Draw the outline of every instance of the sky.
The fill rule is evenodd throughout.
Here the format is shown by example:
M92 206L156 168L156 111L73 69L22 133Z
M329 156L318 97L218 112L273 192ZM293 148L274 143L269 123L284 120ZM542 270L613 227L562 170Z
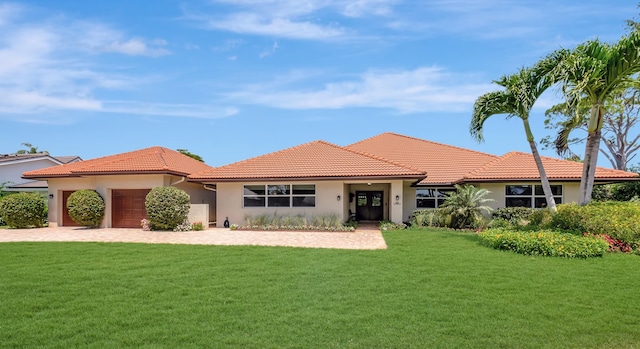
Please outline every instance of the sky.
M474 100L484 93L500 89L492 81L532 64L558 48L570 48L591 38L613 43L626 33L626 22L639 14L636 0L480 0L182 0L150 0L68 1L36 0L0 3L0 153L13 153L29 143L55 156L76 155L88 159L159 145L171 149L186 149L203 157L208 165L219 166L319 139L343 146L388 131L498 155L513 151L531 152L520 120L496 115L484 125L485 142L479 143L468 134ZM537 140L553 132L543 128L544 111L562 98L558 89L549 89L537 102L530 118ZM610 167L602 155L598 164ZM555 156L549 149L541 154Z

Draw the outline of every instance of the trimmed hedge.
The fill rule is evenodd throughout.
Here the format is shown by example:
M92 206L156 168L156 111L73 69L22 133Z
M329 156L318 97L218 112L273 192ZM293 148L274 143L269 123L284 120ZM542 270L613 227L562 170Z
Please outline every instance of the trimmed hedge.
M33 193L26 193L22 192L16 194L8 195L0 200L0 216L2 216L7 226L18 228L41 227L45 224L47 217L47 207L45 198L39 194Z
M190 196L184 191L175 187L155 187L146 195L145 205L151 230L174 230L180 225L186 222L190 208Z
M536 209L524 207L507 207L503 208L497 208L492 214L493 219L502 219L508 222L513 225L526 225L530 219L531 215L536 211Z
M599 257L603 256L609 247L609 243L598 237L584 237L566 233L561 233L549 231L543 231L521 232L502 229L489 229L478 234L481 244L497 249L513 251L517 253L528 255L565 257L572 258L578 258Z
M100 227L104 217L105 209L105 203L103 198L94 190L79 190L72 193L67 200L67 208L71 219L79 225L95 228Z

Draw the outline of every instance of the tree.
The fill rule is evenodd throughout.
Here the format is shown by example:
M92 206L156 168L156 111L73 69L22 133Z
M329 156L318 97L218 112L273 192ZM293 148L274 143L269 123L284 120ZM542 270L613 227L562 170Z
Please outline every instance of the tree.
M588 41L579 45L573 50L562 49L555 51L547 57L546 61L551 62L546 67L553 81L561 82L567 102L576 103L582 98L586 98L590 107L590 114L588 120L588 132L585 147L582 178L580 183L579 204L584 205L590 201L593 188L605 111L605 102L619 86L629 83L635 74L640 71L640 31L634 30L629 34L623 37L613 45L601 42L597 39Z
M633 130L640 120L640 90L636 89L640 83L637 79L632 86L622 86L615 91L610 98L605 101L605 111L602 132L602 142L606 147L599 152L608 159L614 169L627 170L630 162L635 156L640 146L640 133L633 135ZM588 116L591 114L587 99L583 98L577 103L562 103L554 106L546 111L547 120L545 120L546 128L559 130L554 141L547 137L540 142L547 148L554 148L560 156L571 159L580 159L570 148L571 145L583 142L585 138L569 138L574 130L582 130L586 132L588 128Z
M476 100L470 127L471 135L479 141L483 141L483 126L487 119L494 115L506 114L507 118L517 117L522 120L526 136L530 146L540 177L548 208L556 212L556 205L547 175L545 170L530 126L529 119L530 112L534 104L541 94L551 85L551 81L544 75L544 71L539 71L537 65L532 68L521 68L518 73L511 75L506 75L494 82L505 89L501 91L490 92L481 96Z
M178 153L179 151L180 153L190 157L201 162L204 162L203 158L198 155L192 153L187 150L189 149L177 149Z
M17 151L16 150L16 154L48 154L48 152L46 151L38 151L38 147L34 146L30 143L22 143L20 144L26 148L27 149L21 149Z
M490 193L487 189L481 188L476 188L471 185L460 186L455 184L456 191L449 194L445 200L441 207L443 213L451 215L451 222L450 226L457 229L468 228L477 228L483 217L483 212L489 213L493 210L485 204L494 201L485 197Z

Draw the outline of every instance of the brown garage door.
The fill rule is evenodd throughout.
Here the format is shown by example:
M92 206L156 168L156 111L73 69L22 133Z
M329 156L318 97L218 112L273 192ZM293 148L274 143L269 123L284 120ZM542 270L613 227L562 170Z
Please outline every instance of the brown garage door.
M147 217L145 206L146 195L149 193L150 189L132 189L120 190L114 189L112 192L112 226L115 228L141 228L141 220Z
M62 213L63 211L62 222L62 226L80 226L76 222L72 220L69 214L69 212L67 208L67 203L69 196L75 191L63 191L63 197L62 195L63 204L63 208Z

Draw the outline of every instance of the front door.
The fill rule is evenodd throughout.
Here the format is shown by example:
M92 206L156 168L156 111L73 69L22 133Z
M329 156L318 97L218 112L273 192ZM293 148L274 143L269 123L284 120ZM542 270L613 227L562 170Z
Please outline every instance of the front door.
M384 216L383 211L383 191L356 191L356 220L361 221L361 220L368 221L382 221Z

